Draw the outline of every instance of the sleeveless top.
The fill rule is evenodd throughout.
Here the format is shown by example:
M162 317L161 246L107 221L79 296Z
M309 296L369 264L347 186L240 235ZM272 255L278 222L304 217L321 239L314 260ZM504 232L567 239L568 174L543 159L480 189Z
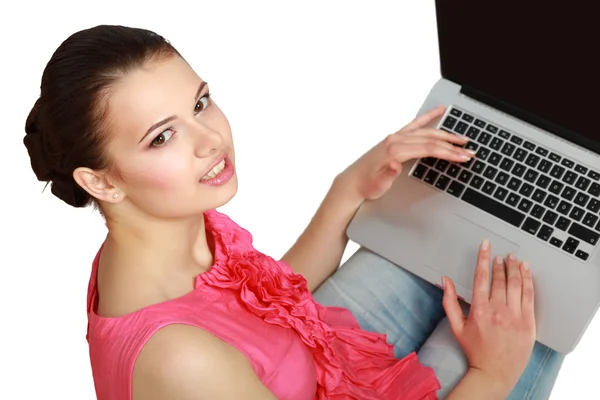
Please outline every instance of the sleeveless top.
M87 336L95 388L98 400L132 400L132 374L136 358L144 345L157 330L170 324L187 324L207 331L229 344L246 356L260 380L280 400L362 399L425 400L437 399L436 391L441 387L432 369L421 365L414 352L401 359L394 358L393 346L387 343L385 335L362 331L349 310L335 307L325 307L314 301L303 276L294 273L286 263L272 259L253 248L251 234L214 209L205 213L207 238L214 252L214 265L207 271L196 276L194 290L184 296L149 306L120 317L105 318L96 314L97 300L96 276L101 248L96 255L88 288L88 325Z

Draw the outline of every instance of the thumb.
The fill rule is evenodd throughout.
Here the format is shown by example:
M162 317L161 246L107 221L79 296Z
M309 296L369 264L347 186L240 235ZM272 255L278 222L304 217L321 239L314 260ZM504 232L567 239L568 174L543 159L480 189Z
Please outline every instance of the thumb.
M443 277L444 294L442 304L445 311L452 331L455 336L460 335L463 331L466 320L464 313L459 303L454 284L451 279L447 277Z

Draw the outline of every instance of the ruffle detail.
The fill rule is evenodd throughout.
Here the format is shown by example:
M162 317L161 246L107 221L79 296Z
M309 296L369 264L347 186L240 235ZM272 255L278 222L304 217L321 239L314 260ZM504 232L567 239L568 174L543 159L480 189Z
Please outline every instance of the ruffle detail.
M377 399L412 400L437 400L436 391L440 386L432 369L421 365L414 352L401 359L395 358L392 345L387 343L385 335L365 331L360 328L356 320L348 310L334 307L325 307L315 302L303 276L295 274L288 265L263 254L253 248L251 234L236 224L226 216L215 211L206 213L207 229L212 231L215 250L215 263L212 269L198 277L195 285L218 289L231 289L239 294L239 299L251 313L259 317L267 323L293 329L313 354L317 371L318 386L315 400L349 399L373 400Z

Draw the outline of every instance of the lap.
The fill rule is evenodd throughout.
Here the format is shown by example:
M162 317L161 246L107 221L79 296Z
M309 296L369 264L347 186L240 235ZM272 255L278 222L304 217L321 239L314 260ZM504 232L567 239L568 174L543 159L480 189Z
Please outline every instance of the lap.
M315 300L323 305L344 307L352 312L362 329L386 334L389 343L394 345L395 355L401 357L418 350L445 315L442 305L442 293L440 289L364 248L360 248L314 293Z

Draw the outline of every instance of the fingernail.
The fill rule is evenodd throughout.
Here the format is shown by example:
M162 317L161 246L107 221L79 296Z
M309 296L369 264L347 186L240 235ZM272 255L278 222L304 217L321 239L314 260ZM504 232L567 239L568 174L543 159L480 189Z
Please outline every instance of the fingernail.
M467 152L473 155L477 154L476 153L476 150L470 149L465 149Z
M446 281L445 276L442 276L442 286L445 291L446 288Z
M481 244L481 249L483 250L487 250L489 247L489 241L488 239L484 239Z
M511 252L508 256L509 259L512 260L516 260L516 255L512 253Z
M470 161L471 157L467 155L463 154L461 154L461 158L468 161L469 159Z
M527 271L528 269L529 271L529 263L527 262L523 262L522 265L523 269Z
M495 257L495 262L499 264L503 262L503 261L502 257L498 255L498 256Z

